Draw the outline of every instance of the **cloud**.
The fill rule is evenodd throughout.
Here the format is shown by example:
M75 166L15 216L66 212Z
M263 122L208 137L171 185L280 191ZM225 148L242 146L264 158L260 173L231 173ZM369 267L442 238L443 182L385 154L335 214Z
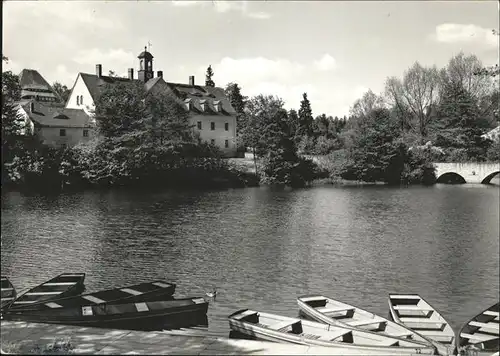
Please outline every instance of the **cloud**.
M238 1L234 0L226 1L215 0L207 1L199 1L179 0L175 0L171 2L175 6L183 7L200 6L206 7L211 6L216 12L221 13L226 13L232 11L239 12L248 17L261 20L267 19L271 18L271 14L264 12L252 12L248 11L248 1Z
M368 90L365 86L353 86L352 90L347 87L338 88L329 81L312 84L313 76L318 75L316 63L322 63L324 68L331 68L333 56L325 55L318 60L303 63L281 58L267 58L263 57L245 58L237 58L223 57L219 63L212 64L215 73L214 80L217 85L224 86L230 82L237 82L242 88L243 94L250 97L260 94L278 96L284 100L286 109L298 109L303 93L307 92L315 116L324 113L328 115L341 115L348 114L349 108L355 100ZM197 73L205 73L206 67L199 66Z
M498 48L498 43L499 37L492 33L492 29L488 29L472 24L463 24L445 23L437 26L433 37L436 41L444 43L476 43Z
M336 62L334 58L329 54L324 54L321 58L320 60L314 61L314 64L317 69L321 71L328 71L333 69L336 68Z
M272 17L270 13L264 12L250 12L252 13L248 13L248 17L252 17L251 18L263 20L268 19Z
M173 6L186 7L194 6L199 5L203 2L202 1L198 1L182 0L172 0L171 2Z
M115 71L117 75L121 75L124 68L136 68L135 61L135 57L134 53L126 51L122 49L110 49L102 52L99 48L95 48L88 50L81 50L71 59L79 65L86 65L86 68L92 68L92 72L95 64L102 64L103 68L103 73L106 73L110 70ZM86 71L82 68L84 72Z

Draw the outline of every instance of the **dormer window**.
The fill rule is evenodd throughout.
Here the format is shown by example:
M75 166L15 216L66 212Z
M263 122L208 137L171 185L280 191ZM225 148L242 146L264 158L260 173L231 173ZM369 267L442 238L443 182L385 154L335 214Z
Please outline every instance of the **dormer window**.
M83 95L80 95L80 104L83 105Z
M80 96L77 96L77 104L79 107L80 103Z
M188 111L191 109L191 100L192 99L188 98L184 100L185 106Z
M220 100L215 100L217 101L213 101L214 108L216 112L220 112L221 110L221 104Z
M203 99L199 101L200 105L202 111L205 111L206 107L206 101L207 100Z

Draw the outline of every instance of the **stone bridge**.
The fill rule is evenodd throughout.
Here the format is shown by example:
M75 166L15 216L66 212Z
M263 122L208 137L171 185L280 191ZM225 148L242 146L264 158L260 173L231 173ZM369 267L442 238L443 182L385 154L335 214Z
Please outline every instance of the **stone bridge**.
M467 162L469 163L434 163L436 170L436 177L438 180L445 175L450 175L454 174L462 177L466 183L480 183L487 184L494 176L500 172L500 163Z

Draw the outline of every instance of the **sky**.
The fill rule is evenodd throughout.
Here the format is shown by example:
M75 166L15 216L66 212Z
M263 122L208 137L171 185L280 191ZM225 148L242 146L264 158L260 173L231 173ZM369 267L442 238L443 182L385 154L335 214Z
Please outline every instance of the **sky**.
M194 75L196 84L204 84L206 68L211 65L215 74L212 78L217 86L225 87L228 82L237 82L246 96L269 94L281 97L287 108L299 108L303 93L307 91L315 117L323 113L334 116L347 115L354 101L369 89L377 93L382 93L386 77L401 76L416 60L426 66L444 67L451 57L462 51L466 54L474 54L486 65L498 64L499 38L491 33L499 27L499 9L497 1L345 1L165 1L4 1L2 24L3 53L10 59L3 69L18 73L24 68L37 69L49 83L58 81L72 88L79 72L95 73L95 64L102 64L104 74L111 70L126 77L128 68L138 69L138 55L147 44L154 57L154 71L162 70L164 80L186 84L190 75Z

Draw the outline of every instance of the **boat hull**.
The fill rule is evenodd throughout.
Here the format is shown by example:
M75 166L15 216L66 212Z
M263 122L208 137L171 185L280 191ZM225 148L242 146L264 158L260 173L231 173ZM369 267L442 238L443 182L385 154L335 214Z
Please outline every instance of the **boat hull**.
M10 281L7 277L2 276L1 279L1 310L7 309L13 302L15 300L16 296L16 290Z
M415 347L429 348L430 347L434 348L431 342L412 330L385 318L382 318L374 314L353 306L348 305L344 303L340 303L345 307L349 307L360 313L366 314L366 320L377 320L376 326L380 322L386 325L390 324L394 332L401 332L412 337L410 338L399 337L397 336L385 331L376 331L359 327L352 326L342 320L354 320L352 319L344 319L338 320L323 313L315 309L315 306L307 304L307 298L311 297L314 298L323 298L331 300L333 303L337 302L330 298L319 296L304 296L298 298L297 301L300 315L304 316L308 319L330 325L335 325L347 328L361 330L367 332L372 332L394 338L414 343ZM365 323L367 326L372 324Z
M94 305L107 303L118 304L122 304L140 302L171 300L176 288L175 284L162 281L153 281L107 290L97 291L97 292L62 298L52 299L50 302L44 301L23 306L22 309L15 308L25 312L48 310L52 310L56 308L77 308L86 305Z
M289 343L301 345L309 345L327 347L334 349L344 355L393 355L434 354L434 348L429 348L396 347L392 346L377 346L359 345L345 342L334 342L326 340L311 339L303 336L286 333L259 326L258 325L235 319L232 317L246 310L242 310L229 316L229 324L231 331L245 335L251 338L268 341L282 343Z
M457 352L455 344L456 338L452 328L448 322L443 318L439 312L421 297L418 295L405 295L391 294L388 300L391 319L419 334L436 347L437 352L441 355L455 355ZM402 318L400 310L404 310L410 318ZM419 310L416 306L422 302L427 306ZM421 313L426 313L432 317L422 317ZM448 339L448 343L443 341ZM441 337L443 342L439 341ZM447 330L446 334L443 330Z
M192 299L185 300L174 300L119 304L102 304L77 308L62 308L42 311L22 312L9 310L5 315L5 320L69 325L136 330L158 330L196 325L207 325L206 315L208 308L208 302L189 303Z
M52 299L74 296L82 293L85 288L84 283L85 277L85 273L64 273L33 288L18 296L10 306L9 309L21 309L32 304L53 300Z
M457 349L463 353L478 353L493 354L500 351L499 326L499 303L497 303L492 306L484 310L466 322L460 330L457 339Z

